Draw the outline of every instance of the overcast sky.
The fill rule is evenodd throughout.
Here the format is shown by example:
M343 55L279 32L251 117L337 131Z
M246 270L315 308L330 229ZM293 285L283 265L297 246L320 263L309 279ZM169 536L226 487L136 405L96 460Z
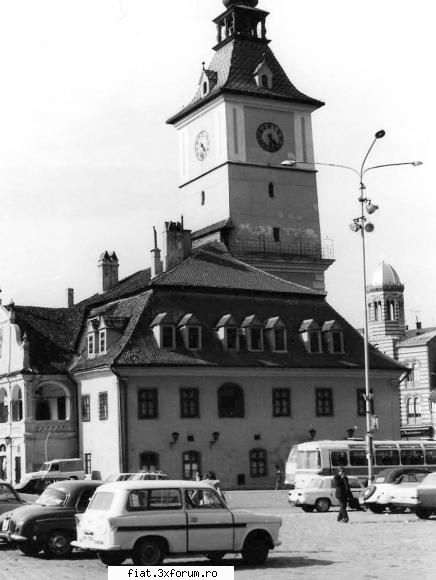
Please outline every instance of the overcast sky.
M115 250L120 260L120 278L149 265L153 224L161 232L163 220L178 219L178 144L175 130L164 121L192 99L197 87L202 61L210 62L217 32L212 21L223 9L221 0L0 0L0 284L4 303L64 306L66 287L73 287L78 301L97 291L97 260L103 249ZM367 237L368 278L382 258L394 265L405 285L406 317L412 325L417 315L424 325L436 325L435 211L434 162L436 158L434 64L435 60L434 17L431 0L352 0L260 0L259 7L272 12L267 22L271 48L297 88L327 104L313 114L315 153L317 161L340 163L358 168L376 130L385 129L387 137L377 142L369 164L423 160L424 166L383 169L368 173L366 194L381 208L374 216L375 232ZM347 226L359 214L357 177L349 171L320 167L318 181L322 234L334 241L336 261L327 274L328 301L355 325L362 325L362 261L359 235L353 234Z

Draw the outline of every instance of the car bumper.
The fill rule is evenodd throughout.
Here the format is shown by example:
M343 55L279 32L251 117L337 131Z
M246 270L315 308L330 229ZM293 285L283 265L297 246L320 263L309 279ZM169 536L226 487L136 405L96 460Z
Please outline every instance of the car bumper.
M122 546L118 545L97 545L94 543L75 540L77 541L71 541L71 546L87 551L120 551Z

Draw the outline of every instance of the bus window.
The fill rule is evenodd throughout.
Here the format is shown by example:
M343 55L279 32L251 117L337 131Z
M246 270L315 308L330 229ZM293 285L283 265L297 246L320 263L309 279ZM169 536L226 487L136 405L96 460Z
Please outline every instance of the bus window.
M353 466L365 466L367 465L367 461L366 454L365 450L350 450L350 465Z
M348 465L347 454L345 451L332 451L330 455L331 459L331 465L336 467L340 466L344 466Z
M427 465L436 465L436 448L426 448L425 451L425 461Z
M297 460L297 469L303 469L305 466L304 457L305 459L305 452L303 451L298 451Z
M311 451L307 451L306 454L307 454L306 459L306 467L309 469L319 469L321 465L320 464L320 454L318 450L315 450Z
M376 449L375 454L376 464L379 466L396 466L400 464L399 457L399 453L397 449Z
M402 465L424 465L424 460L423 451L420 447L418 448L404 448L400 450L401 457L401 461Z

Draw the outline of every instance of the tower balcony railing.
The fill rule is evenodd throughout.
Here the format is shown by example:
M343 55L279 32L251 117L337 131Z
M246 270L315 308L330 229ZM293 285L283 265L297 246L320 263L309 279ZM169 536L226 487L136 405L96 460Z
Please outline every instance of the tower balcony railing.
M230 249L233 254L241 256L255 255L261 257L268 257L279 256L285 258L289 258L312 261L325 260L334 261L334 246L332 240L326 240L321 243L305 240L297 240L290 242L277 242L270 240L259 239L257 240L246 240L232 241L230 244Z

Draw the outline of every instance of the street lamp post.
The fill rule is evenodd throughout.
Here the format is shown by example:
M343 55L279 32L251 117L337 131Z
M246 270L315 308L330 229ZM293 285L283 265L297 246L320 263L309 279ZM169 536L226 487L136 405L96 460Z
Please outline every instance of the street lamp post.
M341 164L316 162L312 163L306 161L288 160L283 161L280 165L290 168L296 167L298 165L330 166L349 170L354 172L359 178L359 193L360 215L351 222L350 229L354 232L360 232L361 236L362 248L363 290L364 320L364 367L366 434L366 454L368 473L368 481L371 482L373 475L373 434L374 430L373 399L374 396L370 388L369 357L369 345L368 330L369 322L367 301L366 294L367 280L366 269L366 257L365 234L375 231L372 223L368 221L365 215L365 210L370 215L379 209L377 205L373 204L365 195L366 187L363 180L365 174L371 170L387 167L406 165L416 166L423 165L420 161L392 163L366 167L367 160L377 140L382 139L385 135L385 131L381 130L376 133L372 142L364 158L359 171L353 167Z

